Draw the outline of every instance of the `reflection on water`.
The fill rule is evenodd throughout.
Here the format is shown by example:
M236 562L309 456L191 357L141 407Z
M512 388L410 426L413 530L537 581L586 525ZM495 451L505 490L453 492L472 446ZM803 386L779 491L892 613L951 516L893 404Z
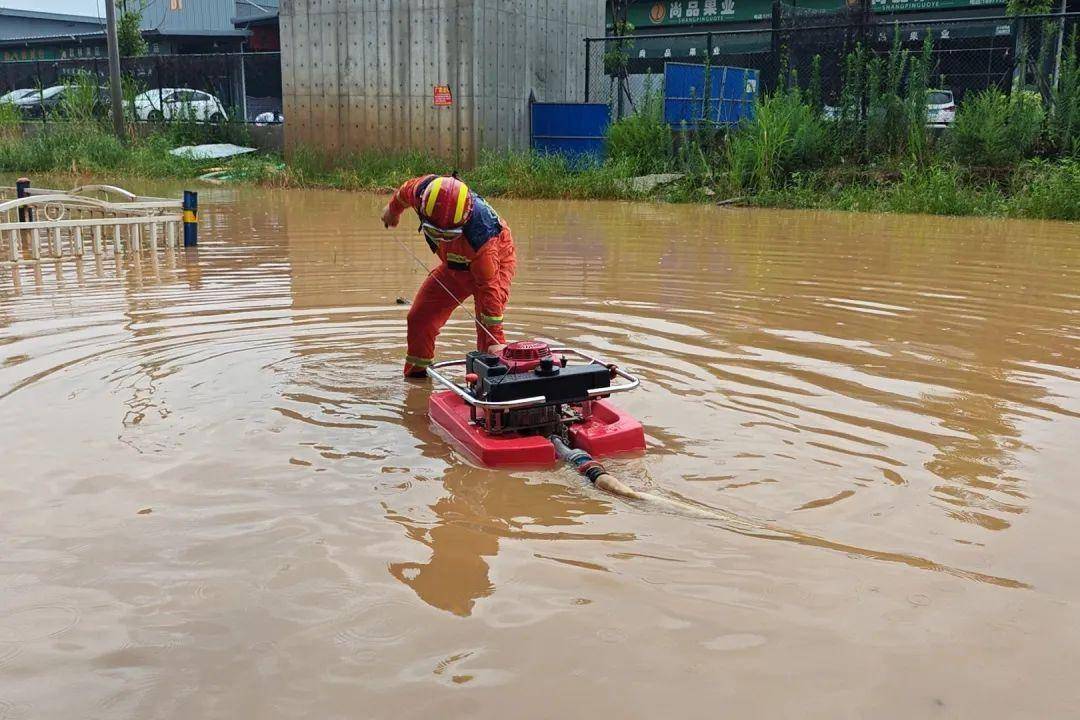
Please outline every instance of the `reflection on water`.
M1080 433L1080 250L1076 225L598 203L499 202L518 239L520 268L506 322L510 332L596 349L641 374L644 388L619 400L647 426L647 456L608 464L628 484L718 511L718 522L681 516L597 494L567 470L504 472L472 467L427 423L427 386L399 379L405 311L394 298L411 295L424 275L376 222L381 198L342 193L211 190L203 193L203 246L194 251L0 268L0 431L5 450L0 502L0 717L345 716L493 716L508 703L571 716L595 709L636 717L697 713L720 702L737 714L844 716L854 708L880 716L1072 714L1070 669L1078 660L1079 549L1072 446ZM473 333L462 315L438 339L445 356L466 350Z
M448 467L441 479L444 495L425 510L430 519L411 518L388 507L386 517L401 525L409 539L426 546L431 552L426 562L394 562L389 565L390 574L412 588L420 598L434 607L463 616L471 614L475 600L491 595L495 588L489 577L488 558L498 554L500 539L629 541L634 539L631 533L584 533L586 516L607 513L610 503L598 496L579 494L562 482L526 482L524 478L511 478L463 463ZM426 436L435 444L443 441L427 428L426 409L428 388L411 382L407 387L405 401L406 423L420 436Z

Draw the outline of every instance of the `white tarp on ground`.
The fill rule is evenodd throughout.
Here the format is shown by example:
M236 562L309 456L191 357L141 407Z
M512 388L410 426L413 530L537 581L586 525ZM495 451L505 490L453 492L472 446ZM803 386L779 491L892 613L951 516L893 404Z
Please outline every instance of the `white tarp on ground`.
M246 147L225 143L208 144L178 147L170 151L171 155L197 160L226 158L251 152L255 152L255 148Z

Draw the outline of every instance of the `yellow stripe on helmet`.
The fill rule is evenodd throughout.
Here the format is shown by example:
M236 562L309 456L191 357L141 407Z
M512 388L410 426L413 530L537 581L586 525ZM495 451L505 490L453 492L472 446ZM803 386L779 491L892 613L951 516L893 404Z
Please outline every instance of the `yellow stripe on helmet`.
M469 191L468 187L464 183L460 183L459 195L458 195L454 219L454 224L457 225L462 223Z
M439 177L432 181L427 192L427 201L425 207L425 215L431 217L434 211L435 207L442 184L443 178Z

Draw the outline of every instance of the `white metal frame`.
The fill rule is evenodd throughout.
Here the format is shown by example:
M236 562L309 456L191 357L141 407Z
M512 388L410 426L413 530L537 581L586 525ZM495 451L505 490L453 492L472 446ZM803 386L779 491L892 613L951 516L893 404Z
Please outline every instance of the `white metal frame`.
M140 196L112 185L86 185L67 191L30 188L24 198L14 197L14 188L0 188L0 263L34 263L46 259L84 256L88 248L97 256L103 255L110 245L117 257L128 251L139 253L145 248L155 253L163 244L166 248L179 247L183 240L182 225L183 219L182 200ZM31 222L19 222L19 209L32 209L36 218Z

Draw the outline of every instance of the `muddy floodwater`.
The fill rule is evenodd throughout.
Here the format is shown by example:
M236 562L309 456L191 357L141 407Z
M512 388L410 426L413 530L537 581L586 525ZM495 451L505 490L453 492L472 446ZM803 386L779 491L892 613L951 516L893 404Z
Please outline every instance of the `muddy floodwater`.
M518 273L506 318L509 333L593 349L641 374L643 388L616 401L646 425L647 455L607 462L610 471L633 487L716 510L716 520L659 510L599 493L567 469L494 471L471 466L428 424L428 384L401 381L406 306L424 274L376 220L382 197L331 192L202 189L198 251L0 268L0 718L351 718L1076 717L1080 704L1080 225L606 203L495 201L518 242ZM440 357L463 354L475 334L460 310L440 338ZM431 262L407 218L396 233Z

